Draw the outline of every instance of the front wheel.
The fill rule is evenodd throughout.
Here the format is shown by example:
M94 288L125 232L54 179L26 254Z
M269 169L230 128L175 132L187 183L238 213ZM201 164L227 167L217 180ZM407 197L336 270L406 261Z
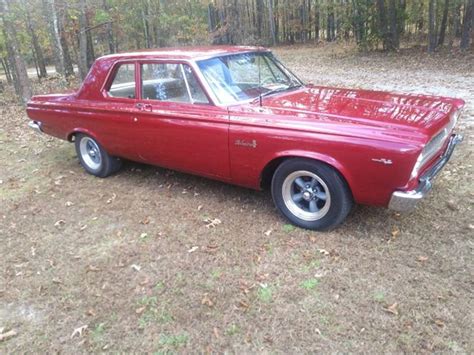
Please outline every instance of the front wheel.
M313 230L325 230L330 229L340 224L346 218L352 207L353 203L352 195L346 182L335 169L321 162L305 159L295 158L284 161L276 170L272 180L272 196L276 206L284 216L294 224L300 227Z
M75 144L76 152L81 164L86 171L91 174L100 177L106 177L117 171L121 166L121 161L120 159L109 155L95 139L89 136L82 134L77 134L75 138Z

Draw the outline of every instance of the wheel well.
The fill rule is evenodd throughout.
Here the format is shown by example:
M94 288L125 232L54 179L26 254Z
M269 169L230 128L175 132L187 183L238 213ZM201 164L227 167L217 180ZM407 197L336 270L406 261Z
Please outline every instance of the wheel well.
M294 157L281 157L273 160L268 163L264 168L261 174L260 181L260 187L265 190L270 189L273 176L278 166L285 160L293 158Z
M273 160L268 163L264 168L261 174L260 183L260 187L265 190L270 188L273 176L276 170L281 163L286 160L295 158L296 159L303 159L315 161L319 162L328 166L334 169L340 176L344 181L352 194L351 188L347 180L343 174L335 167L321 160L317 159L298 156L286 156L284 157L280 157Z

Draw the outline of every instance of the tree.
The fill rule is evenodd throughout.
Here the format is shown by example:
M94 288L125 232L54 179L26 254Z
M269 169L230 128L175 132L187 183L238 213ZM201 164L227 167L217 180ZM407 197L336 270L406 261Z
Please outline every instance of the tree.
M86 23L86 0L79 0L79 51L78 62L79 72L82 79L84 79L88 72L87 44L87 36L86 32L87 28Z
M449 0L445 0L443 11L443 16L441 22L439 36L437 44L437 46L442 46L444 43L447 25L448 16L449 8Z
M31 98L32 94L30 83L27 73L27 69L23 58L20 52L16 28L13 24L11 19L12 13L10 5L10 0L0 0L0 11L3 24L9 63L12 69L12 77L16 93L21 102L24 104Z
M65 68L63 50L61 43L58 15L55 0L42 0L43 10L44 16L47 22L50 36L50 40L52 45L54 61L56 72L62 75L65 75Z
M32 43L37 66L39 70L38 75L39 78L43 78L47 76L46 64L45 63L43 51L39 43L38 37L36 33L36 29L31 19L30 13L28 8L25 9L26 15L26 20L28 31L30 35Z
M269 18L269 24L271 40L272 45L275 45L276 43L275 23L275 21L273 11L273 3L272 5L273 0L269 0L268 2Z
M466 0L464 7L464 14L462 30L460 46L461 49L466 50L469 48L470 43L471 31L473 26L474 14L474 0Z
M429 0L429 15L428 24L429 28L428 37L428 52L432 53L433 52L435 51L436 47L436 28L435 23L436 15L435 0Z

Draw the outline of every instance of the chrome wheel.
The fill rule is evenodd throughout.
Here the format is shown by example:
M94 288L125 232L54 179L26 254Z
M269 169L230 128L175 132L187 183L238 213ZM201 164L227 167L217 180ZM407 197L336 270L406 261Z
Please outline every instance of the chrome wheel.
M86 136L81 139L79 148L82 160L90 169L95 170L101 169L102 158L99 146L97 144L94 140Z
M301 170L289 174L285 179L282 186L282 195L285 205L292 214L305 221L315 221L321 219L328 213L331 203L331 196L327 185L319 176L309 171Z

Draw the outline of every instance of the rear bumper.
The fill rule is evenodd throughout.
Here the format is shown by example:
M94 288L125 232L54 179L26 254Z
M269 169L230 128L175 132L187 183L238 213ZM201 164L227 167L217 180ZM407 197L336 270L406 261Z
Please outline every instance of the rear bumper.
M38 121L30 121L28 124L29 127L40 133L42 133L42 123Z
M437 175L448 162L457 144L458 144L463 140L463 136L458 134L452 134L445 152L433 166L420 177L418 186L415 190L407 191L395 191L391 197L388 208L396 211L403 212L413 210L418 202L423 199L432 187L432 182Z

